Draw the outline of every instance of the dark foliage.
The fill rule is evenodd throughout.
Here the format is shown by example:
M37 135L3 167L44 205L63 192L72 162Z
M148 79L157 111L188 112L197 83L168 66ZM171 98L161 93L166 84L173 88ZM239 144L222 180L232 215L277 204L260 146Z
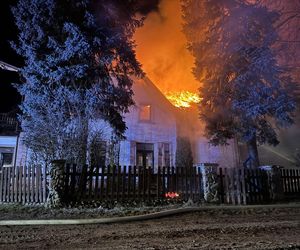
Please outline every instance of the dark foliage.
M55 158L65 158L65 148L73 143L79 151L86 151L86 146L88 123L93 119L103 119L109 123L117 135L122 137L126 127L122 114L128 111L129 106L133 104L131 75L140 76L142 72L135 56L132 34L137 27L141 25L141 21L134 18L138 4L134 1L112 1L68 0L64 1L52 0L20 0L12 10L19 30L19 39L13 46L19 55L24 56L25 65L20 72L25 84L19 85L18 90L25 98L21 106L22 114L22 128L25 133L24 142L34 151Z

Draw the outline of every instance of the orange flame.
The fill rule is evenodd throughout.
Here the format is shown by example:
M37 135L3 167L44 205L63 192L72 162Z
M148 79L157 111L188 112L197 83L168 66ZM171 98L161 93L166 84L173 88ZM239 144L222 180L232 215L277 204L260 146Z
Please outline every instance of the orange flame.
M192 69L194 65L194 58L187 49L187 41L185 36L182 32L182 24L183 22L181 10L180 0L161 0L159 6L159 10L149 13L142 27L137 30L134 36L134 40L137 42L136 53L137 58L141 63L143 69L147 75L163 93L184 91L197 92L199 85L192 73Z
M169 92L165 93L165 95L170 102L176 107L183 108L187 108L191 106L193 104L198 104L201 100L201 99L198 94L190 92L191 91L180 91L176 92Z

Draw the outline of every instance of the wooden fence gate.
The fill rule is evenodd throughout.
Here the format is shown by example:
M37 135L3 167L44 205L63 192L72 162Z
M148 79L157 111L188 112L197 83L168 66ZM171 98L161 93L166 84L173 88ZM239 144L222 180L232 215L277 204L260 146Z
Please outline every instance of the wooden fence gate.
M265 171L258 169L232 168L219 168L219 174L218 172L219 182L219 191L220 199L221 203L234 204L260 204L270 202L270 196L268 180L268 175Z
M281 169L281 177L285 199L289 199L300 198L300 169Z
M18 167L3 167L0 173L0 202L14 202L23 204L28 203L43 203L46 201L48 192L47 184L46 171L46 167L34 166L29 166L25 167L22 166Z
M103 201L107 200L112 201L146 201L160 199L168 199L189 200L187 199L199 200L202 193L200 168L170 167L158 167L157 172L154 172L153 169L133 166L117 166L85 167L79 172L75 165L66 165L65 193L67 198L75 200L99 200Z

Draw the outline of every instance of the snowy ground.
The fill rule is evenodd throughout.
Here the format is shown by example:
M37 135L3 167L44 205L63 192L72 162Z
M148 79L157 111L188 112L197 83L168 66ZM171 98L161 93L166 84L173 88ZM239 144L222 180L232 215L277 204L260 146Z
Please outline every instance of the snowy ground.
M27 249L31 248L46 249L159 249L300 249L300 207L296 208L264 208L223 209L219 210L209 209L201 212L197 212L153 220L120 224L98 225L66 226L6 226L0 227L0 249ZM10 217L7 215L2 217L5 212L0 214L1 219ZM89 217L87 213L84 217ZM16 218L12 214L11 218Z

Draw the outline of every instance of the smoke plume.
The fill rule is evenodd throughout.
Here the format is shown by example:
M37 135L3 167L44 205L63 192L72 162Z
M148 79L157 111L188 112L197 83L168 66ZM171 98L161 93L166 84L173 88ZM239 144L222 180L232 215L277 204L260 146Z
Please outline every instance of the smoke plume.
M147 75L163 93L182 91L187 91L196 92L199 85L192 74L192 70L194 59L187 50L187 42L182 30L182 23L180 3L179 0L161 0L158 5L157 9L150 12L147 16L143 26L136 31L134 38L137 44L136 53L137 51L137 59L141 62L143 70L145 71Z

